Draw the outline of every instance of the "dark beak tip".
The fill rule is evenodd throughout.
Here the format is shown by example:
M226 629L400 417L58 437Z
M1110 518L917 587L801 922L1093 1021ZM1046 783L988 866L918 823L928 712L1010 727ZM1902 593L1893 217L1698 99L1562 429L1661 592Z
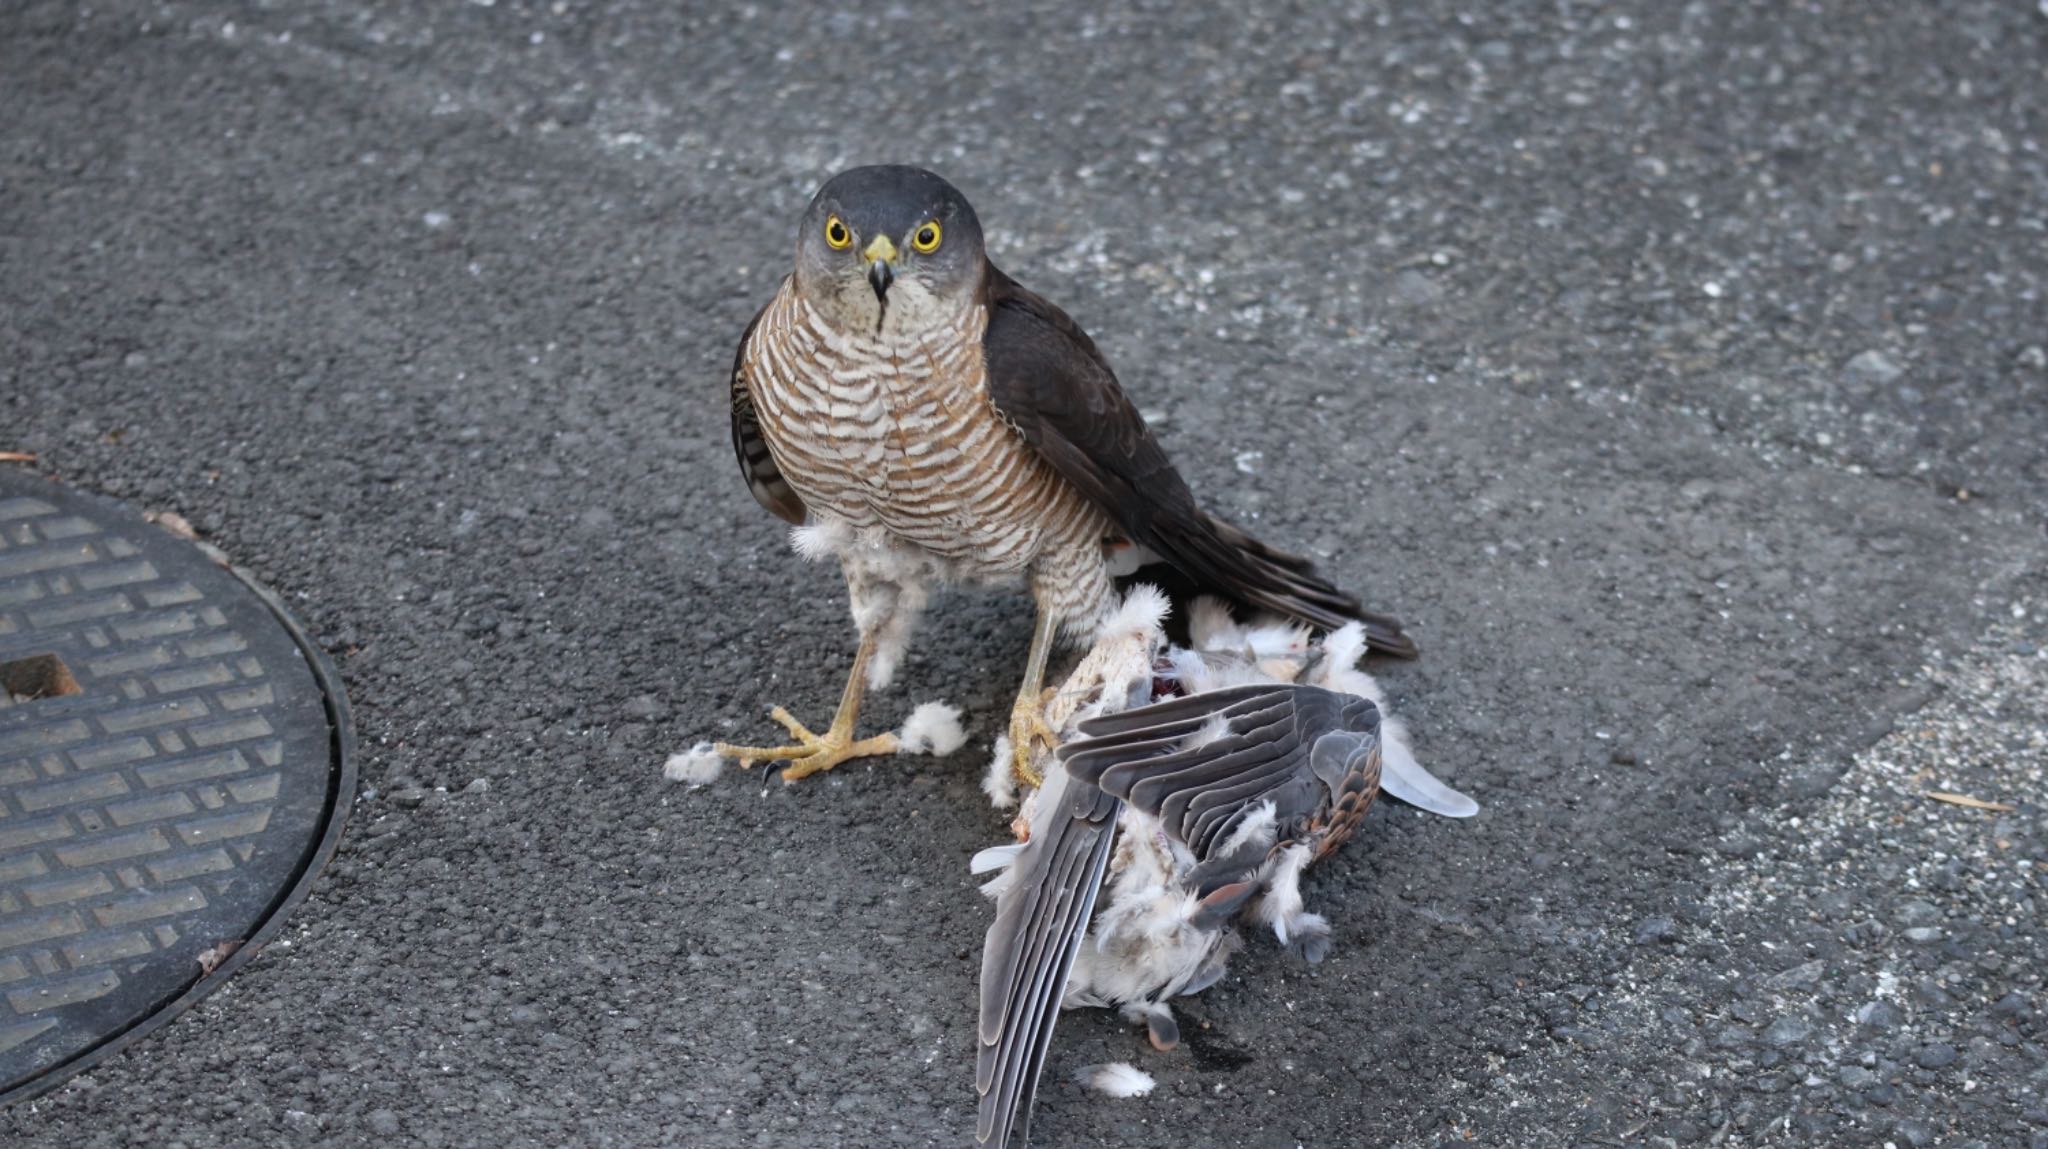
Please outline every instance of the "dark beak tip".
M886 261L877 261L870 266L868 278L878 300L885 300L886 294L894 279L893 268Z

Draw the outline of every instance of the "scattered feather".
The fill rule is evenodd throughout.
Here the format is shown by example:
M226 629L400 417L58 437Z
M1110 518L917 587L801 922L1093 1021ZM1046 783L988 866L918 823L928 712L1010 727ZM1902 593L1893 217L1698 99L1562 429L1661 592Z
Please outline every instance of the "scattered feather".
M1245 645L1243 632L1234 619L1227 603L1217 597L1203 596L1194 600L1189 609L1190 638L1195 649L1205 651L1242 650Z
M1247 848L1263 851L1271 847L1277 838L1275 803L1269 798L1242 818L1241 822L1216 852L1218 857L1230 857Z
M1925 797L1941 802L1969 808L1999 812L2013 812L2017 808L2011 804L1989 801L1958 793L1925 791Z
M711 742L706 741L698 743L686 752L670 755L664 766L664 777L671 782L686 783L690 788L695 789L716 780L724 771L724 759L715 749Z
M1126 593L1122 604L1101 623L1097 632L1099 637L1137 633L1150 633L1158 630L1171 609L1171 603L1162 590L1149 584L1140 583L1131 587Z
M242 947L244 941L240 939L222 941L199 954L197 959L202 971L202 976L212 974L224 962Z
M198 533L191 523L181 515L171 511L149 511L144 514L145 520L156 524L175 536L187 540L198 540Z
M1197 729L1182 740L1179 749L1184 752L1197 750L1225 736L1229 731L1228 721L1220 714L1213 714Z
M970 861L970 873L976 875L1009 867L1026 846L1024 842L1002 844L986 848L976 853Z
M1129 1098L1147 1096L1156 1086L1156 1080L1151 1075L1126 1062L1084 1066L1075 1073L1075 1080L1084 1087L1115 1098Z
M1012 766L1013 760L1012 748L1008 735L1004 734L996 737L992 757L982 787L995 809L1014 809L1018 805L1017 782Z
M960 709L943 702L928 702L917 705L898 731L899 747L902 752L915 754L926 753L941 757L952 754L965 744L967 737L962 725Z

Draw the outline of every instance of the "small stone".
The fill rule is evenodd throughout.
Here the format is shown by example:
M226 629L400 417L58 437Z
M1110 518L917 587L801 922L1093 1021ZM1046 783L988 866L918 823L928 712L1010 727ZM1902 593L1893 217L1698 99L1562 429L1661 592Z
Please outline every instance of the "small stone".
M400 1131L400 1122L394 1111L386 1108L381 1108L371 1112L366 1120L372 1132L381 1136L393 1136Z
M1808 987L1818 983L1825 969L1825 963L1821 960L1817 959L1783 971L1768 978L1764 984L1773 989L1784 989Z
M1442 296L1442 289L1426 274L1410 269L1397 274L1392 286L1393 301L1399 304L1413 306L1425 306L1437 302Z
M1912 943L1921 945L1930 944L1940 940L1944 934L1939 928L1928 926L1909 928L1903 932L1903 936Z
M1672 917L1659 915L1645 919L1638 924L1634 933L1634 943L1639 945L1676 942L1678 935L1678 926Z
M390 800L396 805L407 808L414 808L420 806L424 801L428 792L420 788L404 788L390 793Z
M1904 374L1904 368L1882 352L1872 349L1860 353L1849 360L1843 367L1844 372L1852 381L1882 385L1892 383Z
M1926 901L1915 899L1900 904L1894 912L1894 917L1900 924L1908 927L1930 925L1940 920L1941 912L1937 907Z
M1991 1008L1992 1016L2004 1019L2017 1019L2027 1017L2031 1011L2027 997L2019 991L2011 991L1998 1000Z
M479 777L474 779L464 787L463 793L473 795L488 793L490 786L488 779L483 777Z
M668 713L668 706L655 696L643 694L633 697L623 705L622 712L629 721L651 721L665 717Z
M1777 1019L1765 1031L1763 1038L1768 1044L1781 1047L1793 1045L1803 1041L1813 1032L1813 1025L1799 1017L1787 1015Z
M1954 1046L1943 1043L1935 1043L1921 1047L1915 1057L1915 1063L1922 1068L1932 1070L1944 1068L1954 1063L1958 1055Z
M2029 345L2021 350L2017 358L2018 363L2023 367L2037 371L2048 370L2048 350L2039 345ZM2048 10L2044 10L2044 14L2048 14Z
M1853 1016L1859 1025L1875 1029L1887 1029L1895 1022L1895 1011L1889 1003L1882 1001L1871 1001L1858 1008Z
M1875 1073L1859 1066L1843 1066L1838 1075L1838 1079L1844 1087L1860 1091L1875 1083L1878 1079Z

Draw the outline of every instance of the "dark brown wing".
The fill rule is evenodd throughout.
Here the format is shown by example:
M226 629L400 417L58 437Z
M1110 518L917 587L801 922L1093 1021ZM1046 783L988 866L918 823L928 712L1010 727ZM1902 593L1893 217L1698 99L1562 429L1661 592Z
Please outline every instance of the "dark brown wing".
M984 344L992 400L999 411L1080 492L1103 511L1132 540L1147 547L1206 592L1333 630L1354 618L1364 623L1372 649L1413 658L1416 647L1394 617L1364 610L1358 600L1319 577L1305 560L1265 547L1237 529L1204 513L1089 337L1067 314L989 265L987 295L989 318Z
M766 310L765 306L748 324L737 349L730 377L730 398L733 447L749 490L762 506L793 525L802 525L808 512L801 499L782 476L761 434L745 373L747 345L754 335Z
M1095 786L1065 778L1056 812L1015 857L997 900L997 916L986 936L980 983L979 1046L976 1075L980 1102L976 1144L1003 1149L1020 1120L1028 1136L1030 1109L1072 965L1106 872L1120 802Z

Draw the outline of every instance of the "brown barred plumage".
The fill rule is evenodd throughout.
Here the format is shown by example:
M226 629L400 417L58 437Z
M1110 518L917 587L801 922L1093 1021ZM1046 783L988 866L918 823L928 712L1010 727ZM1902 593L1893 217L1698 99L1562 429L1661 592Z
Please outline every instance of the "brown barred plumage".
M1041 605L1072 626L1088 626L1109 606L1113 590L1102 549L1110 524L991 406L980 345L988 311L978 303L961 310L930 336L916 339L834 329L785 281L760 317L742 351L742 373L759 430L784 480L814 514L828 516L858 530L882 529L893 543L922 550L964 581L1000 582L1029 577Z

